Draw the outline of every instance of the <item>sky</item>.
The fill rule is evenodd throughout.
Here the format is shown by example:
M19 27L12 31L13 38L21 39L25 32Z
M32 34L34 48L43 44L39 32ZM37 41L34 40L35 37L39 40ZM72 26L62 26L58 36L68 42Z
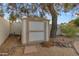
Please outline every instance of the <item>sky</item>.
M63 23L67 23L77 17L74 15L72 17L72 13L68 12L69 13L63 13L62 11L62 14L58 16L58 19L57 23L59 24Z

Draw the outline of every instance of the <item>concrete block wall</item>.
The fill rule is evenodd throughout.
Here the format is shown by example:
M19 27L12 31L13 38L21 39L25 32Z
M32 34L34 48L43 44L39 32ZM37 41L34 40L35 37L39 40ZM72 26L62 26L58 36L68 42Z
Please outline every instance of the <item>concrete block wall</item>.
M22 22L14 22L16 23L12 23L11 28L10 34L14 34L19 35L21 34L22 26Z
M7 38L9 35L9 29L10 31L9 22L7 20L1 19L0 20L0 46L3 42L4 44L4 42Z

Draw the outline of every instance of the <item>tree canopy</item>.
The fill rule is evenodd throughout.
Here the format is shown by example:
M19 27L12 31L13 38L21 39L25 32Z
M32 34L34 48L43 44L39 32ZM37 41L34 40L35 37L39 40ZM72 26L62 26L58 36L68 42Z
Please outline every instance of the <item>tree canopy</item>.
M16 18L20 18L21 16L26 15L26 16L39 16L39 17L43 17L46 18L46 14L49 14L53 16L56 14L58 15L60 14L60 12L68 12L68 11L75 10L79 8L76 8L77 5L79 5L79 4L75 3L74 4L73 3L65 3L63 4L63 3L6 3L6 4L0 4L0 9L4 9L5 7L8 7L5 9L6 10L6 13L9 13L11 15L13 13L15 15L16 14ZM2 7L3 5L5 5L5 7ZM2 11L0 12L1 13ZM55 12L53 13L53 12ZM54 13L56 13L54 14Z

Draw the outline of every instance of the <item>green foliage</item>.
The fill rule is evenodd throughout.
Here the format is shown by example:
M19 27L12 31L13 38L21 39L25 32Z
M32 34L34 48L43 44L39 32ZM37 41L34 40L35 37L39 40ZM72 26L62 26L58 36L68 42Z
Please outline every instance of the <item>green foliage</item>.
M4 14L3 9L0 9L0 16L4 16Z
M12 22L16 20L16 15L13 14L15 13L11 13L9 17L9 20L12 21Z
M76 27L71 26L68 24L61 24L60 26L61 30L66 36L70 37L74 37L76 35L77 31L75 28Z
M73 9L74 8L74 4L72 3L65 3L64 6L64 11L67 12Z
M74 20L74 24L76 24L76 26L79 26L79 17Z

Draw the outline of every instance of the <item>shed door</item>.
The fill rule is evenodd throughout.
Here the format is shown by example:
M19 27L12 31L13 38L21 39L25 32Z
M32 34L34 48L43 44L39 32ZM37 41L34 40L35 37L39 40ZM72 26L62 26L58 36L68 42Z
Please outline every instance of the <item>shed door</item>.
M45 24L46 26L45 22L37 21L29 21L29 29L28 27L29 33L29 37L28 37L30 42L34 42L32 41L36 42L34 41L42 42L40 41L45 41L45 34L46 36L45 32L46 30L45 26L46 28Z

